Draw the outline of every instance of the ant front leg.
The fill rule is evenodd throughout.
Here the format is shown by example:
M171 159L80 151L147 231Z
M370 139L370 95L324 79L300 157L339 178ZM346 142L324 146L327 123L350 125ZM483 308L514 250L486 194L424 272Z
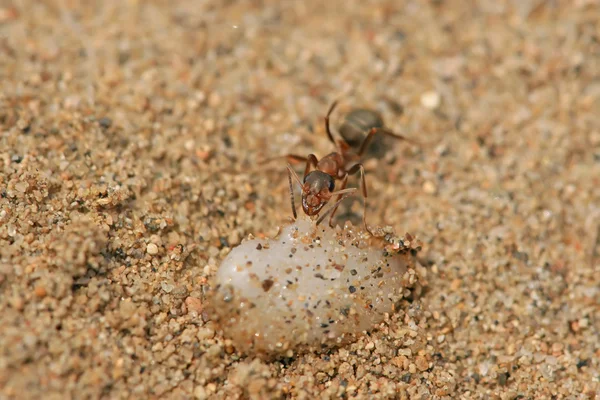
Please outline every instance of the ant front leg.
M391 137L398 140L403 140L413 144L418 145L417 142L402 135L397 134L386 128L372 128L368 133L361 145L358 152L358 156L362 156L377 133L381 133Z
M365 173L363 165L359 163L360 164L356 164L348 170L348 175L353 175L360 171L361 175L360 181L361 191L363 198L363 224L366 231L372 235L373 235L372 231L369 228L366 222L367 196L368 197L366 184Z
M339 207L340 202L338 201L337 200L342 198L337 197L336 195L336 203L331 212L331 214L329 220L329 226L333 228L332 223L333 219L338 207ZM343 179L341 184L339 190L340 191L344 190L347 186L348 174L346 174ZM334 194L336 194L335 191Z
M333 209L338 207L340 203L348 197L352 195L356 192L357 188L350 188L348 189L340 190L336 192L334 192L338 195L343 195L338 199L334 205L333 205L326 211L320 215L315 225L319 225L333 210Z

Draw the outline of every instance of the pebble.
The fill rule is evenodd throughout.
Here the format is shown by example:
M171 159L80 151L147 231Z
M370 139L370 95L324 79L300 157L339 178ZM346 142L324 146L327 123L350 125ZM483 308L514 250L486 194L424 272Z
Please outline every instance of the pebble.
M189 312L194 312L198 315L202 313L203 309L203 305L201 299L194 297L190 297L192 296L186 298L185 303Z
M11 306L17 310L21 311L23 309L24 305L25 304L23 299L21 297L17 296L13 296L12 298L11 296L10 302Z
M98 122L101 127L105 129L110 128L111 124L112 126L112 121L110 118L106 117L103 117L99 119Z
M15 188L18 192L23 193L25 193L27 190L29 186L29 183L24 181L22 181L15 184Z
M205 340L213 338L216 332L212 329L207 327L203 327L198 330L197 336L196 334L197 339L201 342Z
M424 356L417 356L415 364L418 369L418 370L422 372L427 370L429 368L429 364L427 360Z
M436 109L440 106L441 102L441 95L437 92L433 91L429 91L422 94L421 99L421 104L426 108L431 110L435 110Z
M161 281L161 287L165 293L171 293L175 287L173 284L169 283L163 281L162 283Z
M410 363L408 368L410 373L413 374L417 372L417 368L415 364L414 363Z
M42 298L46 296L47 295L47 291L45 287L40 285L39 285L37 286L36 286L34 291L36 296L39 298Z
M134 315L137 310L137 306L130 300L127 300L120 302L119 307L120 312L123 317L129 319L127 318L131 318Z
M423 185L423 191L427 194L434 194L437 190L437 189L434 183L430 181L425 181Z
M195 399L201 400L205 400L208 399L208 395L204 386L197 386L194 390L194 395Z
M159 250L157 245L153 243L149 243L147 246L146 250L148 254L153 255L154 255L158 254Z

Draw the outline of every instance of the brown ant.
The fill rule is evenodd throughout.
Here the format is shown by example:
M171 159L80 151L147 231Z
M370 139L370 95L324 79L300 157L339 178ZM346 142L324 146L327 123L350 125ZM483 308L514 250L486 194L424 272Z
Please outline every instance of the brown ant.
M289 163L287 164L291 203L294 219L297 218L293 191L292 176L302 189L302 207L305 213L310 216L317 215L330 200L335 196L335 204L318 218L317 225L330 213L329 224L332 227L332 221L339 204L347 197L355 193L359 189L355 188L346 189L348 176L361 172L360 189L364 199L363 214L363 224L367 232L371 233L366 222L366 206L367 190L364 167L359 161L376 134L381 133L400 140L412 141L385 128L382 123L371 127L358 148L355 154L351 151L352 147L345 139L334 139L330 129L330 116L338 104L335 100L330 107L325 118L325 127L329 140L335 145L337 149L319 160L314 154L310 154L306 157L290 154L286 156L290 161L307 162L302 181L298 176ZM339 190L335 191L335 180L341 181ZM353 165L347 166L354 161Z

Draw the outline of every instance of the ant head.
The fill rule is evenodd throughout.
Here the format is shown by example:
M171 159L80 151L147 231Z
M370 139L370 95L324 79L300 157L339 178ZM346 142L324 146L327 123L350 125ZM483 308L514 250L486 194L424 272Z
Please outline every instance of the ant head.
M302 206L305 213L310 216L317 214L329 200L335 187L335 183L333 177L321 171L315 170L305 176L302 191Z

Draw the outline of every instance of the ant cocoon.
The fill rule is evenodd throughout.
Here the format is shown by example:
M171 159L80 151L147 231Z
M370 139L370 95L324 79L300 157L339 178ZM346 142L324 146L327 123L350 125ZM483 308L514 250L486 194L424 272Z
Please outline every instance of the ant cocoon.
M301 351L320 350L346 343L381 323L387 313L392 313L402 299L418 286L418 276L414 267L414 257L418 248L414 240L410 247L406 247L402 239L390 239L393 235L371 237L351 226L332 228L325 224L317 225L307 217L303 217L283 228L277 238L247 240L231 251L222 263L213 282L210 308L214 317L239 351L264 357L289 356Z

